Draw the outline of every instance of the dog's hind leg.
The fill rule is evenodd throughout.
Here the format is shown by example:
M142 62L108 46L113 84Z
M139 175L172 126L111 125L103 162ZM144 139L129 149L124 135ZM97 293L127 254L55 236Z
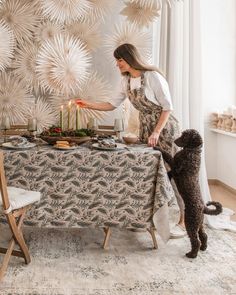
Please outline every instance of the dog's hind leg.
M191 245L191 251L185 254L189 258L196 258L201 245L200 241L198 237L198 227L197 225L193 226L192 223L189 223L188 220L187 216L185 216L185 223L187 232L190 239Z
M200 242L198 238L198 234L196 232L193 236L192 234L190 238L191 246L191 251L185 254L189 258L196 258L200 247Z
M202 225L199 230L199 238L201 242L200 250L205 251L207 248L207 240L208 238L203 226L204 225Z

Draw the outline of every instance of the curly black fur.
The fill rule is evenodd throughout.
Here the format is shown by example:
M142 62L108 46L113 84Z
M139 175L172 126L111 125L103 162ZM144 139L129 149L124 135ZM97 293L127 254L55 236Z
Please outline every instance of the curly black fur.
M191 242L191 251L185 254L188 258L194 258L197 256L199 249L203 251L207 249L207 235L204 230L203 224L204 214L217 215L222 212L222 205L217 202L208 202L206 206L214 205L216 209L210 209L205 206L201 194L199 180L199 174L201 159L201 149L203 142L199 133L193 129L190 129L183 131L181 136L174 141L176 145L183 148L173 157L165 151L160 149L158 146L153 148L161 151L164 159L169 165L172 171L168 172L169 177L173 177L179 192L185 204L185 223L187 232Z

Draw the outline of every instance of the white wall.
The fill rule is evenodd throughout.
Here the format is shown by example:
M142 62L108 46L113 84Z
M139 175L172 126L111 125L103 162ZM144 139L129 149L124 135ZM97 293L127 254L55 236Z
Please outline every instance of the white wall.
M213 179L218 179L231 186L236 189L236 138L229 137L213 133L209 131L209 114L213 111L217 109L221 111L232 105L236 105L236 0L202 0L202 21L203 45L202 49L203 57L203 91L205 115L205 138L206 160L208 178Z

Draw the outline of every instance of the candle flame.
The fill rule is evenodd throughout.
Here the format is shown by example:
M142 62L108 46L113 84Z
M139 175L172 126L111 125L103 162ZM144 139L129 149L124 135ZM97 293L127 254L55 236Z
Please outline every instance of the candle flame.
M61 110L63 110L63 105L61 105Z
M68 104L69 108L70 107L72 102L71 103L71 99Z

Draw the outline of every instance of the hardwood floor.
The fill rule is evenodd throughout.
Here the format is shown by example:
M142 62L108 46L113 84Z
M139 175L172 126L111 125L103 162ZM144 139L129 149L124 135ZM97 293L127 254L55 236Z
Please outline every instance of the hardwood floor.
M211 194L213 200L221 202L223 206L232 209L235 213L232 217L231 215L231 220L236 221L236 192L235 194L231 192L224 187L219 184L210 184L209 186Z

